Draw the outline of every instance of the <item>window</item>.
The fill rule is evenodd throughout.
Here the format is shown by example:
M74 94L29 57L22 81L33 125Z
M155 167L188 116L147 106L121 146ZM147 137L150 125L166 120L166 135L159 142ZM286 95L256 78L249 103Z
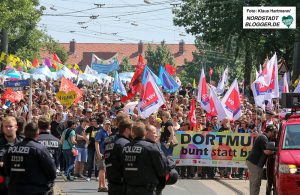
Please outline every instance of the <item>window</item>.
M298 125L287 125L285 130L283 142L283 145L282 149L300 149L300 124Z

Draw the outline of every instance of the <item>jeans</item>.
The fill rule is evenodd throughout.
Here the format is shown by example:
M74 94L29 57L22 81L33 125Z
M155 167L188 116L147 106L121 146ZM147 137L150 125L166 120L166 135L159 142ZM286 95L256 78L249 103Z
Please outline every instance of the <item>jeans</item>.
M63 154L66 161L66 165L65 174L68 178L69 177L71 172L73 171L74 167L75 160L75 156L73 154L71 149L66 149L68 150L63 150Z
M98 177L98 171L95 165L95 156L96 152L95 149L88 148L88 161L87 159L88 167L88 177L91 178L94 167L95 169L95 177Z

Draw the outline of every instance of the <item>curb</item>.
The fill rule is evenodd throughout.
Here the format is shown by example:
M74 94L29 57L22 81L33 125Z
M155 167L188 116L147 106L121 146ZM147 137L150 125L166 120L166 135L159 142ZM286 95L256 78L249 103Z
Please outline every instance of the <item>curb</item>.
M216 178L215 177L215 181L216 181L221 184L225 186L233 191L238 195L245 195L243 192L229 184L220 179Z

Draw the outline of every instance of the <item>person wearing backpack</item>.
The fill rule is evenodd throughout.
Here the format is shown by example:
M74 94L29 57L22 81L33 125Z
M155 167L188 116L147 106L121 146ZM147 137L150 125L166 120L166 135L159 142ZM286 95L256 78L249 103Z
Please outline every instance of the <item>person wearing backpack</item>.
M75 130L76 125L75 121L71 120L70 120L68 121L67 122L67 126L68 128L63 131L61 139L62 144L63 154L66 161L66 167L64 175L62 175L63 179L66 181L72 181L75 179L71 178L71 173L74 168L75 161L76 155L76 134L74 128ZM78 156L78 151L77 154Z

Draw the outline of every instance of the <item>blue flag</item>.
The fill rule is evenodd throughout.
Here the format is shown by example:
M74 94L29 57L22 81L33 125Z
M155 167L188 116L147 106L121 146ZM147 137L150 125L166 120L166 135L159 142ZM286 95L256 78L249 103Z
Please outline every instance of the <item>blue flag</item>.
M179 85L170 74L166 71L164 67L160 66L159 77L161 84L161 85L166 92L171 93L176 92L176 90L180 87Z
M125 88L123 84L120 79L117 71L115 71L114 80L113 88L114 92L118 93L124 96L127 96L127 93Z
M151 74L155 81L158 86L161 86L162 84L159 78L151 71L147 65L146 65L144 69L142 81L143 86L144 85L148 76L148 74Z

